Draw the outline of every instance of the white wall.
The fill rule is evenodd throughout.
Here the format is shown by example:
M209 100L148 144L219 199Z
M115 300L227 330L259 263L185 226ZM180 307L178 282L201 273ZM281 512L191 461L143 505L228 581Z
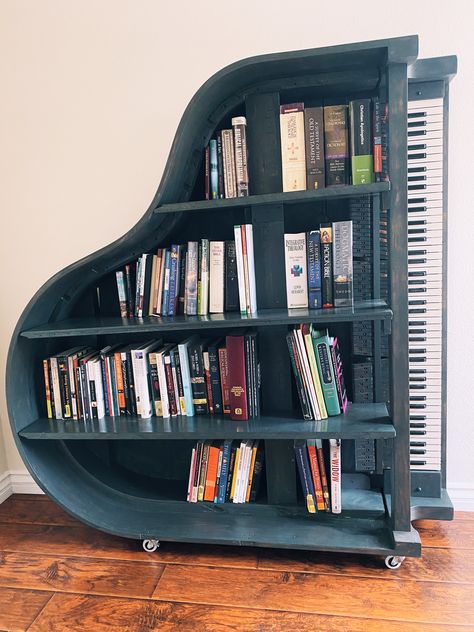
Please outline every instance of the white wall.
M470 324L474 310L472 275L474 264L472 202L466 186L472 183L474 134L472 125L474 52L472 41L473 4L467 0L453 0L447 5L427 0L399 0L395 3L366 0L363 4L340 0L335 4L301 0L290 8L289 2L244 0L232 3L202 1L165 3L154 0L30 0L4 0L0 5L0 71L2 94L0 101L1 244L0 291L3 306L0 328L1 371L3 375L10 335L22 310L37 288L58 270L125 233L142 215L156 190L180 116L195 90L214 72L232 62L250 55L418 33L421 57L458 54L459 74L452 84L450 148L449 361L449 485L456 497L472 495L474 480L472 453L474 422L470 396L474 391L474 380L470 362L474 355L474 344ZM17 471L24 468L11 437L2 391L0 406L9 469Z

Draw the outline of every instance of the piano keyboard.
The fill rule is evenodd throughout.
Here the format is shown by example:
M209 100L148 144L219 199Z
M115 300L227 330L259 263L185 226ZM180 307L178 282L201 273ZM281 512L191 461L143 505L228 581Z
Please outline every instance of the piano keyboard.
M443 210L443 98L408 101L408 291L409 313L409 387L410 409L410 466L412 470L441 470L442 424L441 388L442 356Z

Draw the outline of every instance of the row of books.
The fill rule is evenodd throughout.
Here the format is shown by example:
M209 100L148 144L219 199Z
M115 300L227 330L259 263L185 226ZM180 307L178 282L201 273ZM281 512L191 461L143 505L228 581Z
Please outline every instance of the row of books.
M264 457L263 442L258 440L238 441L227 440L214 442L208 441L198 442L192 451L187 492L187 502L209 501L218 504L222 504L229 501L235 503L246 503L254 501L257 496L263 471Z
M212 199L244 197L249 195L249 182L247 156L246 120L244 116L232 117L232 128L219 131L215 139L211 139L205 150L205 199Z
M341 513L342 508L341 485L341 439L330 439L326 441L317 438L316 440L296 440L294 445L296 462L306 507L311 514L321 511L336 513ZM327 474L325 451L328 456L329 476ZM325 450L324 446L327 442L328 448Z
M331 224L321 226L319 230L314 230L307 233L284 234L287 302L288 308L307 308L314 309L353 306L353 241L352 221L338 221Z
M71 348L43 361L47 414L49 418L83 420L100 419L105 416L173 417L177 415L214 414L228 414L232 419L246 420L260 415L260 369L258 360L256 332L245 332L213 340L205 340L194 334L179 344L154 340L126 345L110 345L99 351L88 347Z
M257 309L253 237L252 224L234 225L234 241L211 241L203 239L182 244L174 244L169 248L159 248L155 254L145 253L137 261L125 265L123 270L116 271L117 290L121 317L139 317L155 315L170 316L184 314L189 316L240 310L242 315L253 314Z
M320 189L327 186L355 184L366 184L386 179L386 142L383 137L386 132L387 105L376 98L372 99L356 99L347 104L305 108L302 102L294 103L280 106L280 121L283 191L291 191L309 189Z
M343 373L342 361L337 338L329 336L328 331L316 331L312 325L303 324L296 326L286 336L289 353L304 420L321 420L346 412L348 403Z

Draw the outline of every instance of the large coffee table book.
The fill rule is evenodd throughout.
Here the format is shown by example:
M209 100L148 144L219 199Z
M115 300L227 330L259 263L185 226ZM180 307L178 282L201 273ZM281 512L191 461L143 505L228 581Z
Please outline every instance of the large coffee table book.
M418 37L405 37L260 56L240 61L213 75L193 97L180 122L157 194L141 220L124 237L56 274L33 297L18 322L10 346L7 377L8 410L16 444L30 473L46 494L76 518L103 531L138 540L150 551L167 541L355 552L384 556L388 567L397 569L405 556L421 556L420 537L410 522L417 517L451 519L452 506L446 492L445 355L448 84L457 71L455 56L417 61ZM75 349L69 357L60 357L64 349ZM328 353L318 356L323 339Z

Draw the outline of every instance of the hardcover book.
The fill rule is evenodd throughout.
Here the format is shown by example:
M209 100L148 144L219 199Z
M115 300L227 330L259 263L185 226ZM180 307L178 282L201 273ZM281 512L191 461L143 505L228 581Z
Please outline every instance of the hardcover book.
M331 512L337 514L341 513L342 508L341 489L341 439L329 439L330 451L330 469L331 491Z
M284 234L286 282L287 302L287 308L308 308L308 302L307 274L306 267L306 237L305 233L300 233L296 234Z
M311 476L311 472L307 454L306 443L304 440L296 440L294 444L296 461L304 496L305 503L309 513L317 513L314 489Z
M210 195L211 199L218 199L218 166L217 147L217 143L216 139L211 139L209 143L210 157Z
M379 97L374 97L373 100L373 168L375 177L382 172L382 106Z
M239 293L237 271L237 265L235 241L225 241L225 281L224 285L225 297L225 311L239 311Z
M188 245L186 263L185 286L185 311L186 315L197 315L197 292L198 270L198 252L199 250L197 241L189 241Z
M244 197L249 195L248 157L247 150L246 125L246 119L243 115L238 117L233 117L231 122L232 122L234 137L235 166L237 193L237 197Z
M333 275L334 307L351 307L353 303L353 263L352 240L352 221L342 221L338 222L334 222L332 226L333 250Z
M246 374L245 347L243 335L230 335L226 337L226 343L228 367L228 380L229 392L230 414L231 419L239 421L248 420L249 416L248 405L248 397L246 379Z
M188 349L189 364L190 374L190 378L193 397L193 403L196 414L208 414L208 408L207 395L204 370L203 349L203 341L198 338L193 337L189 340Z
M222 134L220 131L217 136L217 149L218 171L218 198L220 199L224 198L225 193L224 184L224 172L223 157L222 138Z
M197 306L197 311L198 315L207 315L209 310L209 239L202 239L200 245L200 255L198 281Z
M329 338L326 332L321 332L313 331L313 344L317 361L319 374L327 411L329 416L334 416L340 414L340 409L334 372L332 362Z
M333 271L332 226L321 226L320 232L321 252L322 282L322 296L323 308L330 308L334 307L333 294Z
M373 147L372 142L371 110L371 99L358 99L350 102L349 107L351 138L351 151L352 185L369 184L374 181Z
M313 107L304 109L305 125L306 172L306 188L314 190L324 188L325 186L325 166L324 143L324 120L322 107Z
M233 131L231 130L222 130L223 161L224 175L224 180L225 198L232 198L237 197L236 175L235 170L235 159L234 146Z
M224 312L224 241L211 241L209 247L209 313L220 313Z
M280 106L281 157L282 161L282 179L284 192L306 189L305 135L304 124L304 103L294 103Z
M318 309L322 308L322 290L321 265L320 230L310 231L307 235L307 262L308 284L308 305L310 309Z
M349 184L349 172L348 168L349 156L349 144L347 118L347 105L324 106L325 159L326 169L326 185L329 186Z

